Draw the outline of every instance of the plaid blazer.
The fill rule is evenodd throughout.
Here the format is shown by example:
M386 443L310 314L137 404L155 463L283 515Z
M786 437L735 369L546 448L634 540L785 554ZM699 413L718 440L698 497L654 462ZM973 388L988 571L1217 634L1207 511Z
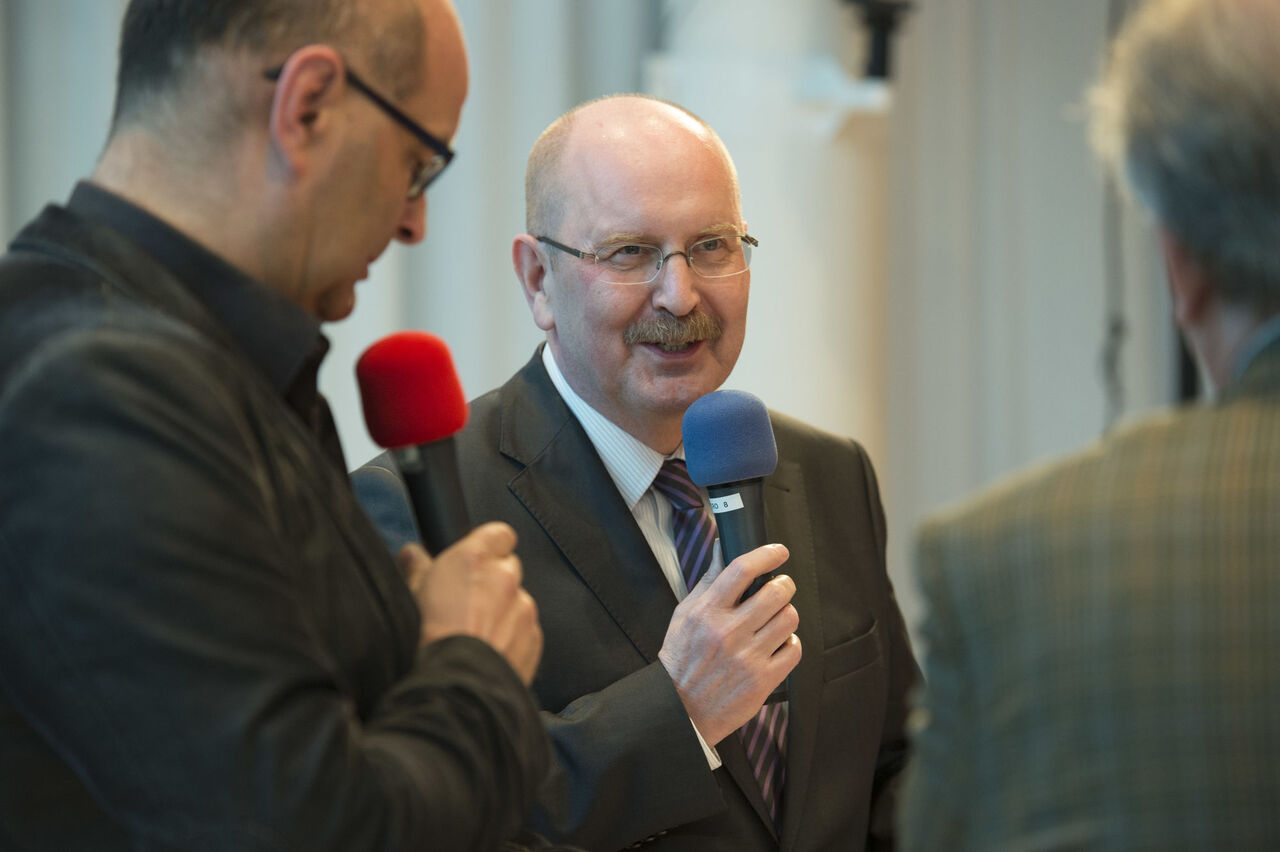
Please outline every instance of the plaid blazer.
M1123 430L1078 455L1016 477L924 523L918 541L918 577L927 611L920 636L926 646L925 681L913 718L914 756L898 821L907 849L1280 849L1280 341L1267 347L1218 403L1171 412Z

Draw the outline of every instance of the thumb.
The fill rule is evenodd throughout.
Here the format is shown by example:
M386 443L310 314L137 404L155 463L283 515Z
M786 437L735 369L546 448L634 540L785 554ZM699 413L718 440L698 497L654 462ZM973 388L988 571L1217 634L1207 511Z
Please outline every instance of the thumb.
M418 543L410 542L403 545L396 557L396 563L405 581L411 588L415 588L432 566L432 559Z
M696 592L700 595L706 591L724 571L724 562L721 549L720 539L717 537L713 542L712 563L699 579L694 588L689 590L691 596Z

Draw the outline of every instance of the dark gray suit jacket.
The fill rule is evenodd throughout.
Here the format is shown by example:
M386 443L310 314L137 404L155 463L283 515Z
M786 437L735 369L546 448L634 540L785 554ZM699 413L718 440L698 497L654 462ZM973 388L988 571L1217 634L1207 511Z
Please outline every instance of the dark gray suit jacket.
M0 849L311 850L491 849L516 830L548 763L548 747L533 700L504 659L478 640L457 637L419 649L420 623L415 603L339 469L264 374L169 269L115 231L61 208L51 208L20 234L0 264Z
M770 537L787 545L792 555L784 570L794 577L804 655L792 676L788 764L781 840L775 838L737 736L718 744L724 767L711 773L673 684L657 658L676 600L650 549L593 446L548 378L539 353L505 385L474 402L470 422L456 440L472 521L503 520L516 527L527 587L538 603L547 646L534 689L548 713L543 714L558 758L530 819L539 832L599 851L647 840L646 848L674 850L834 850L889 847L896 779L905 755L903 728L907 693L918 673L884 567L885 522L871 464L858 444L820 432L782 415L772 414L780 459L776 472L766 480L766 514ZM357 473L357 494L384 531L393 529L391 545L413 530L385 457Z
M1172 411L1123 428L1084 452L1019 474L928 520L920 533L919 572L928 612L921 632L928 645L920 730L901 819L910 849L1272 850L1280 848L1280 341L1263 351L1218 403Z

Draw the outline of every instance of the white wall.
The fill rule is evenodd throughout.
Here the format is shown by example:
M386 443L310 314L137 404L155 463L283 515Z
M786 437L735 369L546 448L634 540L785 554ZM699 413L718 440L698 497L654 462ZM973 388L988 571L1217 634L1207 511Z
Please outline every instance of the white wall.
M564 109L589 96L646 86L684 102L718 128L741 169L745 216L759 239L746 349L729 384L751 390L776 407L864 441L877 465L889 515L891 569L910 620L918 614L908 573L911 533L922 514L1020 465L1076 447L1098 435L1109 416L1099 367L1107 304L1107 194L1086 148L1081 94L1099 67L1107 28L1108 0L918 0L898 44L890 111L859 108L869 91L853 84L864 40L851 10L837 0L458 0L472 54L473 83L450 173L431 192L427 243L414 249L393 248L375 267L352 320L329 328L336 346L322 374L352 464L372 453L360 416L351 366L364 345L392 330L415 326L443 334L455 353L466 392L474 395L499 383L527 359L538 338L509 267L509 238L523 228L522 177L526 152L542 128ZM90 171L106 134L121 0L0 0L0 225L6 238L48 200L65 198L76 178ZM1133 216L1120 217L1117 266L1132 328L1122 359L1127 414L1171 398L1172 338L1149 227Z
M6 225L4 239L51 200L65 198L76 180L91 170L104 143L113 102L116 38L126 0L0 0L0 125L0 146L3 168L0 222Z
M739 168L745 219L761 244L753 258L751 301L745 350L728 384L754 392L772 406L824 427L857 436L879 461L885 451L885 391L880 366L884 344L889 191L886 179L888 114L884 109L855 109L844 106L841 99L864 90L848 73L846 59L831 48L862 44L854 17L829 0L792 0L785 15L770 14L770 4L706 0L698 3L668 2L669 18L679 23L670 29L667 49L649 60L649 90L693 109L717 129Z
M889 343L883 355L889 393L890 448L882 481L896 536L890 558L899 569L909 561L910 533L924 513L1029 462L1062 453L1098 437L1107 422L1106 394L1100 367L1106 316L1108 271L1104 249L1108 195L1086 145L1083 92L1101 67L1108 22L1106 0L922 0L904 39L891 178L894 199ZM1120 269L1131 332L1122 357L1126 415L1173 398L1173 337L1150 227L1133 213L1120 217ZM901 589L909 618L917 615L913 589Z

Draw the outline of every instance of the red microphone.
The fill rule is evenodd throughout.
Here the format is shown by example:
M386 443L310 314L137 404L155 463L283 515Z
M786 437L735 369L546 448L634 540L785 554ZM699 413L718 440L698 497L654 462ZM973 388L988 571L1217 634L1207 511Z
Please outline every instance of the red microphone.
M437 336L419 330L394 333L374 343L359 357L356 370L368 432L377 444L390 450L406 484L425 548L434 555L463 537L471 528L463 496L453 437L466 423L469 411L448 346Z

